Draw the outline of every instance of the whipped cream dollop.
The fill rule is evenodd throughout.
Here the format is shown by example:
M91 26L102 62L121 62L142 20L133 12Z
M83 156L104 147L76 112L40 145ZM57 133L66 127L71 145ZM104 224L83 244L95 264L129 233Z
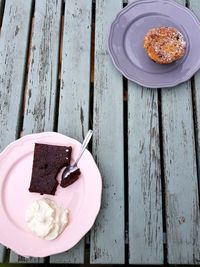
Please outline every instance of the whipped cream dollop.
M56 202L52 200L47 198L43 198L35 201L29 206L26 212L25 217L26 222L29 229L36 235L41 238L43 238L47 240L51 240L55 239L58 235L60 235L67 225L69 220L68 219L69 211L64 209L63 208L58 206Z

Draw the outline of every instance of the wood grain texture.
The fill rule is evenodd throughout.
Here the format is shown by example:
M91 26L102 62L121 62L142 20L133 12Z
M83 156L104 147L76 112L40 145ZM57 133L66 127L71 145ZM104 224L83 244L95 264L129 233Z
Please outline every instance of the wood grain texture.
M67 0L65 3L65 18L64 25L63 44L62 59L61 82L60 95L58 128L59 132L66 134L82 142L84 136L88 129L89 115L90 78L90 58L91 36L91 25L92 1L77 0L73 1Z
M186 0L175 0L175 2L177 2L179 4L184 6L186 4Z
M163 264L163 233L162 210L162 200L161 177L160 163L159 130L158 105L158 93L156 89L152 89L144 88L131 82L128 82L128 161L129 166L128 170L129 182L129 263L134 264ZM134 0L129 0L128 3L134 2Z
M64 25L63 42L62 59L61 82L60 93L59 108L58 131L74 138L82 142L84 136L88 130L89 126L89 110L90 102L89 98L90 94L90 57L91 35L91 24L92 4L91 0L88 1L80 0L71 1L67 0L65 3L65 14ZM84 244L84 237L77 246L66 252L50 258L50 263L75 263L79 264L84 263L84 250L85 242Z
M93 139L93 153L102 175L103 183L103 189L101 210L91 233L91 248L90 263L100 264L104 263L109 264L123 264L124 262L124 198L124 185L123 140L123 98L122 77L113 65L107 51L107 37L109 26L116 15L122 7L122 0L96 0L96 17L95 40L95 61L94 102L93 125L94 134Z
M0 133L0 151L13 140L18 137L18 126L21 108L20 108L23 89L24 84L23 84L28 41L29 26L30 22L30 17L32 2L31 0L24 1L18 0L15 1L7 0L5 6L3 23L1 28L0 43L0 126L1 124ZM4 250L1 246L1 256Z
M35 3L35 9L33 31L31 43L29 69L26 90L27 90L26 97L26 102L24 114L23 134L45 131L53 131L55 116L55 109L57 89L57 83L59 52L60 31L61 15L61 1L53 0L48 1L48 0L43 1L37 0Z
M0 122L1 126L0 133L0 149L4 148L9 143L17 137L18 131L18 125L21 109L20 107L22 99L23 86L26 56L28 41L28 37L30 22L30 16L32 1L30 0L25 2L18 0L14 1L7 0L5 6L4 17L1 30L0 43L0 116Z
M144 88L129 81L128 86L128 160L129 170L128 174L129 180L129 264L163 264L163 238L162 215L162 195L161 182L160 159L159 136L158 100L158 94L156 89L150 89Z
M168 262L171 264L196 264L200 262L200 231L200 224L199 203L197 179L196 157L195 153L193 116L192 111L192 100L190 84L189 82L180 85L175 88L164 89L162 92L162 109L163 131L164 170L165 174L166 201L167 223L167 236Z
M50 261L51 264L65 264L66 262L70 264L72 264L80 262L84 263L84 255L83 257L84 249L84 239L82 239L79 243L75 245L72 249L67 252L65 252L51 256L49 261Z
M44 131L52 131L54 124L55 105L57 85L58 62L59 48L60 29L61 9L61 1L52 0L50 1L41 1L37 0L35 3L34 24L32 35L30 56L29 69L26 87L26 100L23 127L23 134L27 134ZM23 263L44 263L44 258L33 258L35 257L26 258L16 255L13 251L10 254L10 262L14 263L18 262Z
M44 258L27 257L25 257L18 255L12 251L11 250L9 261L11 263L16 263L29 264L40 263L44 263Z
M172 264L197 264L200 262L199 237L200 224L198 186L197 181L197 171L195 150L193 117L192 96L191 91L190 82L182 84L175 88L163 89L162 92L162 107L163 129L163 142L165 179L166 197L167 225L167 236L168 262ZM179 0L178 3L185 5L185 1Z
M194 116L196 117L196 121L197 125L196 124L197 142L197 150L198 168L198 173L200 173L200 69L194 76L194 89L193 87L194 92L194 96L195 112ZM200 2L195 0L190 0L189 3L189 8L192 10L199 20L200 20ZM200 177L198 177L199 187L200 190Z
M0 263L2 263L4 258L5 250L4 246L0 244ZM1 28L1 24L3 15L3 5L4 1L2 0L0 0L0 26Z
M1 244L0 247L0 263L4 262L3 261L5 250L5 249ZM3 14L2 10L3 12L3 2L5 1L1 0L0 1L0 25L1 27L1 23Z
M3 263L4 258L5 254L5 247L1 245L0 246L0 263Z

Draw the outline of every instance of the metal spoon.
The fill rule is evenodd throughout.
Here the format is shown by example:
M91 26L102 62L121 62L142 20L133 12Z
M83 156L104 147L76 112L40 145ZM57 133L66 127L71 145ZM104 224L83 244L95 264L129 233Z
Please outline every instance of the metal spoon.
M82 144L80 151L76 160L72 165L67 166L64 170L62 174L62 179L63 179L67 178L70 174L78 169L78 166L77 165L80 159L88 144L92 136L93 132L92 130L89 130Z

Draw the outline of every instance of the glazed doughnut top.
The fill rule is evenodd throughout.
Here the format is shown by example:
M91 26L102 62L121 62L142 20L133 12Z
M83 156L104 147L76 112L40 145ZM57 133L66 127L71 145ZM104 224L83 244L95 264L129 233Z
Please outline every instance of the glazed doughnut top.
M186 49L186 43L182 34L176 28L172 27L161 27L157 28L154 28L150 29L144 37L144 47L148 55L151 59L157 63L162 64L168 64L173 62L183 57L185 53Z

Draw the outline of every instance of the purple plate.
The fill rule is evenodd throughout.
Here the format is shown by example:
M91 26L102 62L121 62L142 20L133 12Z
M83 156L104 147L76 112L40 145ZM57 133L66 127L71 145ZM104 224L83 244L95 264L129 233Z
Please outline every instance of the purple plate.
M200 67L200 55L199 51L200 39L200 24L197 18L189 9L178 4L170 0L142 0L134 2L119 12L111 26L109 34L108 46L111 57L116 67L126 78L146 87L154 88L167 87L172 87L189 79ZM166 65L161 65L153 62L148 56L143 47L143 42L144 36L150 28L159 27L162 26L169 26L177 28L184 36L187 46L185 56L181 59Z

